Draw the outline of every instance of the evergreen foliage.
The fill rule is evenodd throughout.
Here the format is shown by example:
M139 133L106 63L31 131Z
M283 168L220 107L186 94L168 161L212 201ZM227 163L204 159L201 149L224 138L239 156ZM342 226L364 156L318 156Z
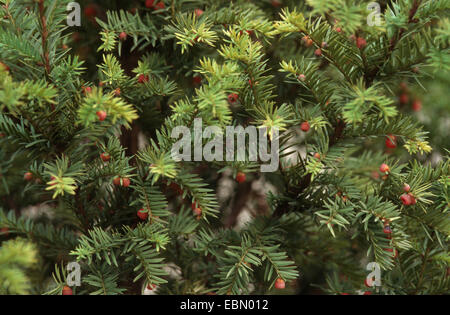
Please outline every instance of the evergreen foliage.
M145 0L82 2L82 26L67 27L67 0L0 0L0 294L60 294L67 281L66 263L77 261L81 267L81 287L74 287L74 294L140 294L151 289L158 294L251 294L290 293L359 294L363 291L385 294L445 294L450 292L450 170L448 129L449 119L449 0L379 0L381 25L367 25L367 1L351 0L160 0L148 7ZM260 161L175 161L171 156L174 127L185 126L192 131L196 117L202 119L203 127L254 126L267 129L268 138L273 140L275 128L280 131L280 163L276 173L259 173ZM368 261L380 264L382 287L365 287ZM278 278L287 283L284 291L273 288ZM234 183L237 173L246 173L246 182ZM401 196L408 193L415 202L406 205ZM301 131L300 124L308 122L309 132ZM388 172L378 171L383 162L389 166ZM395 137L394 149L388 146L389 137ZM425 105L419 113L418 100ZM250 219L240 222L248 211ZM199 139L204 146L210 139Z

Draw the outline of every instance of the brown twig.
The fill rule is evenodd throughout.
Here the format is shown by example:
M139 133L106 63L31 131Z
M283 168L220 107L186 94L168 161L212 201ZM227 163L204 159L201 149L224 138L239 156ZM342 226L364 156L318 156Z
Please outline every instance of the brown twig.
M43 56L44 65L46 72L47 77L49 77L51 70L49 59L48 44L47 45L48 37L48 32L46 18L45 13L44 0L39 0L38 6L39 8L39 13L41 24L41 34L42 40Z

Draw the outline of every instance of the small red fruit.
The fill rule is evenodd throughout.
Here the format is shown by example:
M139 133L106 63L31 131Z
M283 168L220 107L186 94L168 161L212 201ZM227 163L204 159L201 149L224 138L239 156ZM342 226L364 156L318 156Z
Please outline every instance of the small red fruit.
M144 209L140 209L137 213L137 216L142 220L146 220L148 217L148 211L147 213Z
M113 180L113 184L116 186L120 186L121 184L121 178L119 177L115 177Z
M322 55L322 50L319 48L315 50L314 54L319 57Z
M82 90L83 88L83 93L86 95L92 92L92 88L88 86L89 87L84 87L83 85Z
M204 13L204 11L200 9L197 9L194 11L196 16L199 17Z
M145 5L147 8L153 8L154 6L154 4L155 0L146 0Z
M412 104L412 110L416 112L420 111L422 108L422 104L421 100L417 99L415 99Z
M382 164L381 165L379 169L381 173L386 173L390 172L390 169L388 165L384 163Z
M395 136L391 134L386 136L385 144L387 148L395 148L397 147L396 136Z
M242 183L246 181L246 174L242 172L238 172L236 176L236 180L238 183Z
M97 111L96 114L98 117L99 121L104 121L106 119L107 115L108 114L104 111Z
M62 290L62 295L73 295L73 292L71 288L67 286L64 286Z
M139 74L138 81L138 82L142 84L149 81L149 76L147 75L141 74L140 76Z
M230 94L228 96L228 101L232 104L236 103L238 99L238 95L234 93Z
M407 194L410 195L411 201L411 205L415 205L416 203L416 199L411 193Z
M392 232L392 231L389 225L385 225L387 226L384 226L383 231L385 234L391 234Z
M122 32L119 34L119 38L121 41L125 41L127 38L127 34L126 32Z
M155 10L161 10L165 8L165 6L164 2L160 1L162 2L158 2L155 6Z
M108 162L110 160L110 156L109 154L104 152L105 153L101 153L100 156L100 157L104 162Z
M9 229L8 227L4 227L0 229L0 235L4 235L7 236L9 235Z
M405 192L409 192L410 190L410 185L406 184L404 184L403 189Z
M33 174L30 172L26 172L24 175L24 179L27 181L31 181L33 178Z
M84 9L84 14L89 17L95 17L97 15L97 11L94 5L90 4Z
M316 152L314 155L315 158L320 160L321 159L321 155L320 154Z
M200 84L201 84L202 80L203 79L199 76L194 76L193 79L193 83L197 85Z
M199 216L201 216L202 212L201 208L198 208L198 207L193 210L194 215Z
M366 40L364 38L360 37L359 36L356 40L356 44L359 49L363 49L367 44Z
M156 284L148 284L147 287L148 290L152 290L156 288Z
M335 30L339 33L343 32L342 31L341 27L336 27L336 29Z
M281 2L278 0L272 0L271 2L272 6L277 8L281 6Z
M370 291L366 291L362 294L365 295L370 295L373 293Z
M300 74L298 77L299 80L303 82L306 80L306 76L304 74Z
M402 104L404 104L408 103L409 99L409 98L408 94L404 93L402 93L399 98L399 102Z
M131 182L129 178L123 178L122 181L122 186L125 187L129 187L129 186Z
M279 278L278 278L275 283L275 288L278 289L284 289L285 287L285 281L283 279Z
M10 68L6 65L4 63L0 62L0 70L4 70L8 72L10 71Z
M303 122L300 127L301 130L305 132L308 132L310 129L310 124L307 122Z
M413 202L410 194L402 194L400 198L403 204L406 205L411 205Z

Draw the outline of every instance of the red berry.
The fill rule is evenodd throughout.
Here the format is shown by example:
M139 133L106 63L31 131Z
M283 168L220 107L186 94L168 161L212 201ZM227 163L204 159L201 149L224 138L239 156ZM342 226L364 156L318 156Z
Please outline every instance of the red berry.
M384 226L383 231L385 234L391 234L392 232L392 231L389 225L385 225L387 226Z
M116 96L120 96L121 92L120 88L118 88L114 90L114 95Z
M0 235L4 235L7 236L9 235L9 229L8 227L4 227L0 229Z
M415 99L412 104L412 110L416 112L420 111L422 108L422 103L419 99Z
M349 293L340 293L340 295L349 295Z
M147 213L144 209L140 209L137 213L137 216L142 220L146 220L148 217L148 211Z
M125 187L129 187L129 186L131 182L129 178L123 178L122 181L122 186Z
M321 155L320 154L316 152L314 155L315 158L320 160L321 159Z
M84 87L83 85L82 89L84 94L86 95L92 92L92 88L88 86L89 87Z
M390 169L388 165L384 163L382 164L381 165L379 169L381 173L386 173L390 172Z
M303 82L306 80L306 76L304 74L300 74L298 77L299 80Z
M160 1L162 2L158 2L155 6L155 10L160 10L165 8L165 6L164 2Z
M93 16L94 18L97 14L97 11L94 5L93 4L89 4L84 10L85 15L92 18Z
M140 76L139 74L138 81L140 83L144 83L149 81L149 76L147 75L141 74Z
M402 194L400 198L403 204L406 205L411 205L412 203L413 202L410 194Z
M319 57L320 56L322 55L322 50L319 48L315 50L314 54Z
M201 208L198 208L198 207L193 210L194 215L199 216L201 216L202 212Z
M242 172L238 172L236 176L236 180L238 183L242 183L246 181L246 174Z
M372 288L373 283L373 279L369 279L367 277L364 281L365 286L370 288L371 286Z
M200 9L195 9L195 11L194 11L196 16L199 17L204 13L204 11Z
M366 291L362 294L365 295L370 295L373 293L370 291Z
M193 79L193 83L199 85L197 84L201 84L202 80L203 79L199 76L194 76Z
M402 93L399 98L399 102L402 104L404 104L408 103L409 99L409 98L408 94L404 93Z
M122 32L119 34L119 38L121 41L125 41L127 38L127 34L126 32Z
M148 284L147 287L148 290L152 290L156 288L156 284Z
M4 63L0 62L0 70L4 70L8 72L10 71L10 68L6 65Z
M116 186L120 186L121 184L121 178L119 177L115 177L113 180L113 184Z
M285 287L285 281L283 279L279 278L278 278L275 283L275 288L278 289L284 289Z
M336 29L335 29L338 33L342 32L342 31L341 27L336 27Z
M30 172L28 172L24 174L24 179L27 181L31 181L33 178L33 174Z
M107 153L101 153L100 158L101 156L101 158L104 162L108 162L110 159L110 155Z
M409 192L410 190L410 186L408 184L404 184L403 189L405 192Z
M96 114L98 117L99 121L104 121L106 119L107 115L108 114L104 111L97 111Z
M64 286L62 290L62 295L73 295L73 292L71 288L67 286Z
M411 193L407 194L410 196L411 200L411 205L415 205L416 203L416 199Z
M146 0L145 5L147 8L153 8L155 0Z
M228 96L228 101L233 104L236 102L237 102L238 98L238 95L234 93L230 94Z
M307 122L303 122L300 127L301 130L305 132L308 132L310 129L310 124Z
M394 135L390 134L391 135L387 135L385 142L386 147L389 148L396 148L397 146L396 137Z
M277 8L281 6L281 2L278 0L272 0L271 2L272 6Z
M363 49L367 44L366 40L364 38L360 37L359 36L356 40L356 44L359 49Z

